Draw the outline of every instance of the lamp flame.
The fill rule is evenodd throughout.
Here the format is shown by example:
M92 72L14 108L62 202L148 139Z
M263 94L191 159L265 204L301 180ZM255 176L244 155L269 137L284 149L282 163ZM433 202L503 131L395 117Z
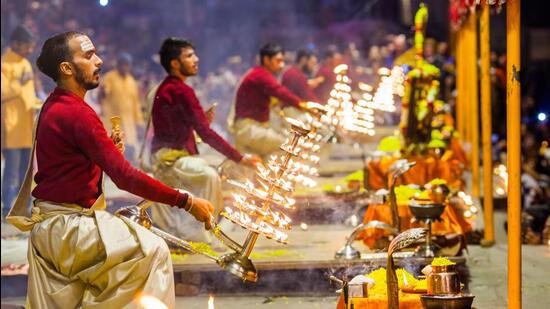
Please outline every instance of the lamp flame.
M142 294L137 297L137 301L136 301L138 305L139 306L144 309L168 309L168 308L162 301L155 297L150 295L144 294Z
M211 295L209 295L208 304L208 309L215 309L214 304L214 297Z

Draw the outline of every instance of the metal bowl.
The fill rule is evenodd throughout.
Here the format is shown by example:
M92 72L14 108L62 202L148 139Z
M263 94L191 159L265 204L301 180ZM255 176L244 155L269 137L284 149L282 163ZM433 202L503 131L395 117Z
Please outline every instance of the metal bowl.
M424 309L468 309L472 307L474 296L472 295L439 295L421 295L421 301Z
M429 219L434 220L439 218L443 212L445 208L445 204L432 202L422 203L415 200L410 200L409 207L413 215L418 219Z

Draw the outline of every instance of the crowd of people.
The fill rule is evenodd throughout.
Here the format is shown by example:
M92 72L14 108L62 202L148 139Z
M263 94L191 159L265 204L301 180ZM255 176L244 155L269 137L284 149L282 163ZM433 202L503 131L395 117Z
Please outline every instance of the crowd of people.
M102 117L104 124L108 125L108 119L114 115L121 115L126 136L127 150L126 157L135 163L144 137L144 129L150 112L153 94L162 78L158 56L151 52L155 48L133 48L129 53L126 42L121 42L119 34L114 30L104 34L90 26L83 29L98 38L98 51L107 60L102 70L109 71L102 87L87 93L87 101ZM341 46L329 45L321 47L311 43L303 47L285 51L286 72L297 68L307 76L311 94L302 94L307 100L325 102L332 87L334 75L331 71L337 64L344 63L350 65L352 79L355 83L360 82L375 84L378 77L377 72L379 68L411 63L413 59L408 51L411 45L403 34L379 36L377 42L369 38L366 42L349 42ZM227 58L215 69L190 78L187 82L195 89L197 96L206 108L216 104L217 106L212 126L225 138L231 139L227 126L227 117L236 94L237 85L244 74L259 61L257 56L251 59L246 55L234 55ZM456 97L454 64L454 58L450 55L448 43L427 39L425 43L425 60L440 69L441 99L453 107ZM493 119L502 119L505 115L505 76L506 56L501 53L492 53ZM20 20L33 38L34 45L46 33L56 31L59 25L44 21L59 11L47 7L54 5L45 3L31 10L43 13L32 19L24 17ZM495 147L495 161L502 161L502 154L506 151L500 147L505 139L505 125L493 120L493 128ZM32 75L37 99L43 101L52 88L52 83L38 74ZM538 122L526 124L526 134L534 134L537 145L548 138L548 132L544 130L545 126ZM532 96L525 96L524 115L532 115L524 119L533 118L531 110L534 104ZM69 18L64 26L70 29L78 29L85 23ZM3 35L3 51L8 47L7 40ZM30 53L29 58L31 67L36 53ZM108 102L127 102L118 106ZM279 80L284 83L284 74L279 74ZM534 168L538 173L544 175L544 171ZM9 27L17 21L7 21ZM8 176L15 173L8 169Z

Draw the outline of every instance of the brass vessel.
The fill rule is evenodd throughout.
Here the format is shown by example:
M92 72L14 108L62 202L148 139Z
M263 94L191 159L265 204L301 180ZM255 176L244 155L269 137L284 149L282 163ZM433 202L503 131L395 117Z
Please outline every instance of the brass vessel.
M445 266L432 266L432 272L428 274L427 279L427 291L428 295L455 295L460 293L460 282L458 274L455 269L455 265L447 265Z

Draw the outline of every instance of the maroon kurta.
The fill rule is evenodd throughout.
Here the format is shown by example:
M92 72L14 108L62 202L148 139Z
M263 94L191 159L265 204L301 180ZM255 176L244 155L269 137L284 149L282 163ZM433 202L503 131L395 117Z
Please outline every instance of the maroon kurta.
M307 77L300 68L294 65L284 72L282 79L282 85L287 88L302 99L306 101L310 101L319 102L319 100L315 94L313 93L313 89L308 85L308 81Z
M109 137L100 119L91 107L79 97L68 91L56 88L47 99L41 112L36 135L36 152L38 171L34 178L37 185L33 191L34 198L60 203L74 203L86 208L90 208L102 192L101 179L103 170L119 188L149 200L175 206L183 206L187 201L188 196L177 191L152 178L133 167L128 163Z
M333 88L336 81L336 76L333 71L334 68L327 65L323 65L319 70L316 77L322 76L324 77L324 81L316 87L314 92L318 98L323 102L319 103L325 104L328 100L330 96L330 92Z
M272 96L277 98L288 105L293 106L298 106L301 99L285 87L279 84L273 75L268 70L261 66L256 66L248 72L242 81L237 91L236 98L236 103L235 107L236 119L245 118L250 118L259 122L269 122L270 98Z
M155 96L152 112L152 119L154 127L154 135L152 145L153 152L165 147L173 149L184 149L191 154L198 154L198 152L193 131L196 131L202 140L227 157L238 163L242 159L242 155L213 130L210 127L208 119L195 94L194 90L177 77L168 76L160 85Z

